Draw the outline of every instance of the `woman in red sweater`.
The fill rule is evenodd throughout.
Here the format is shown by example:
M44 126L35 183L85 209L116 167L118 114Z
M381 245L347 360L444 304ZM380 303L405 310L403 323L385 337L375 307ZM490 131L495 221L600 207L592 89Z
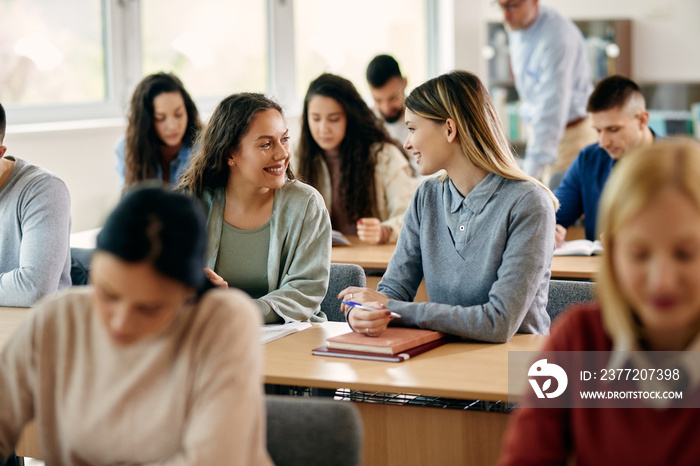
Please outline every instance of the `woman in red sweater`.
M572 358L563 351L612 352L587 354L605 358L593 381L587 380L577 371L568 371L568 391L559 401L535 398L533 389L515 411L503 443L500 465L563 464L573 456L577 465L602 464L653 464L700 465L700 408L700 391L700 263L700 146L692 142L668 141L639 151L625 158L614 171L601 199L598 224L606 253L598 281L598 303L574 309L556 323L545 349L550 357ZM619 374L653 366L649 362L650 352L671 351L663 355L669 377L635 381ZM623 387L628 399L600 401L607 407L591 408L591 403L577 398L586 387L605 387L610 391ZM633 394L682 392L682 399L655 399ZM616 380L610 381L611 369L616 369Z

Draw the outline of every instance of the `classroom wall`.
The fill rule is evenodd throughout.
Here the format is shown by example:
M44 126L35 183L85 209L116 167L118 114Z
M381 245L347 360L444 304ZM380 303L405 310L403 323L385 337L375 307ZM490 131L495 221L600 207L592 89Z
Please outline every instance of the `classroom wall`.
M125 123L121 120L70 123L57 125L12 125L12 115L8 113L8 132L5 140L9 153L21 157L55 172L66 181L72 196L73 232L101 226L106 215L119 198L113 148L115 143L124 133ZM700 62L697 58L697 45L700 41L700 0L589 0L581 3L568 0L540 0L541 4L552 6L567 16L583 19L616 18L633 20L633 77L640 82L700 82ZM447 3L454 8L453 23L454 51L454 67L472 70L482 77L486 75L486 65L481 55L486 35L486 21L491 19L500 20L500 11L491 5L491 0L461 0ZM298 116L290 115L289 122L292 134L298 134Z
M4 143L8 148L7 153L41 166L59 175L66 183L70 192L71 198L72 232L77 232L101 226L107 214L119 199L118 181L114 167L116 161L113 148L117 140L124 134L125 124L121 119L89 123L79 122L50 125L32 128L33 125L11 126L11 115L8 111L8 127ZM69 124L74 127L66 128Z

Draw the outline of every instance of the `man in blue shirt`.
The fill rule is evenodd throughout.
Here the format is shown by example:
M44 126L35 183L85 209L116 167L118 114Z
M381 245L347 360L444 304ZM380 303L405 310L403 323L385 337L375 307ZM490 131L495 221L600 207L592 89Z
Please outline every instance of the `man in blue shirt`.
M592 84L586 49L582 34L573 22L547 7L538 5L538 0L497 0L504 14L504 21L509 37L509 49L515 84L521 103L520 116L530 130L523 168L529 174L538 178L546 177L546 171L563 173L581 149L595 141L595 134L587 123L585 105L592 88Z
M637 147L654 143L655 135L649 127L649 113L646 109L645 100L637 84L623 76L611 76L599 82L588 100L587 110L590 114L592 125L598 133L598 142L583 149L567 171L561 183L554 193L562 205L557 213L556 242L558 248L563 243L567 228L583 215L586 239L595 240L597 211L601 193L611 171L616 162Z

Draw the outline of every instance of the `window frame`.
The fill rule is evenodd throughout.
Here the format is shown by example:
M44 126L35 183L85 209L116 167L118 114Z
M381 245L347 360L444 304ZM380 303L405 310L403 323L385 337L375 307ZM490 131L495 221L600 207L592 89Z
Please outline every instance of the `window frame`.
M124 119L133 90L142 78L140 11L140 0L101 0L103 12L106 90L106 99L101 102L78 104L52 104L42 105L20 104L3 104L14 125L41 124L76 122L104 119ZM296 72L294 41L294 0L267 0L268 48L268 94L279 101L290 115L300 114L303 96L296 95ZM453 50L443 31L454 30L445 11L453 10L452 0L426 0L426 44L428 76L434 76L451 67L454 62L448 50ZM196 103L205 116L224 95L213 98L195 98Z

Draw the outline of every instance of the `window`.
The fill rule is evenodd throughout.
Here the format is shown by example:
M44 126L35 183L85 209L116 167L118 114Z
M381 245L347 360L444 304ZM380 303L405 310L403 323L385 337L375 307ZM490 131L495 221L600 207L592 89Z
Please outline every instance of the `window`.
M267 44L267 3L260 1L232 0L149 0L141 2L141 34L143 75L161 71L171 71L180 78L194 98L220 97L236 92L247 91L264 92L268 89Z
M0 3L0 91L0 101L5 105L25 104L30 105L50 105L101 102L107 98L106 67L104 40L103 4L101 0L63 0L59 2L48 0L5 0Z
M436 28L429 13L438 0L358 0L351 2L314 0L106 0L1 0L0 10L0 100L11 115L13 124L123 117L134 88L144 75L160 71L170 71L179 76L204 113L224 96L236 92L248 91L269 93L289 109L298 109L309 82L324 71L340 74L354 82L362 94L369 96L364 74L367 64L378 53L389 53L397 58L412 87L425 80L436 67L427 59L430 47L437 48L434 39L428 39L428 32Z
M310 82L323 72L331 72L342 76L352 81L360 93L368 95L365 73L368 64L375 55L383 53L392 55L399 63L403 74L408 77L411 88L427 80L427 41L426 0L358 0L351 2L339 2L323 0L294 0L294 23L297 94L303 97Z

